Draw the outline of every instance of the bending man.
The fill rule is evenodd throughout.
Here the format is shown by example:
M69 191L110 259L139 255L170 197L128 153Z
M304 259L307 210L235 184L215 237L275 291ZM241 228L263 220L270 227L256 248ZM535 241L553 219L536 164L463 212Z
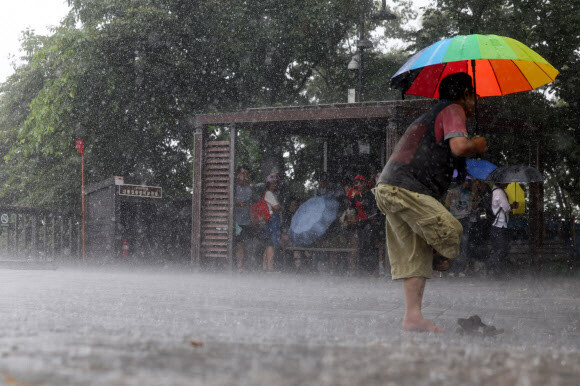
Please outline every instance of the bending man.
M448 75L439 85L440 102L411 124L396 146L381 174L375 193L378 206L386 216L387 244L393 279L403 279L406 304L403 328L407 330L441 332L445 331L422 316L421 308L426 279L432 277L433 269L442 270L450 269L450 259L458 256L461 236L463 230L461 224L445 208L439 201L446 194L455 168L463 174L465 170L465 157L486 152L487 143L484 137L469 139L466 127L466 118L474 114L476 96L470 75L463 73ZM445 257L434 259L434 250Z

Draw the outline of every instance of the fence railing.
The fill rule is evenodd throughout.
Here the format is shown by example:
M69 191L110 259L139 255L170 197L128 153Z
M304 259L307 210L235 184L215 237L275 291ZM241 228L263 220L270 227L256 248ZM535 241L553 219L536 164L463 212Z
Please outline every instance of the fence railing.
M0 206L0 259L26 259L51 260L65 258L76 258L80 256L81 246L80 217L70 212L46 209L10 206Z

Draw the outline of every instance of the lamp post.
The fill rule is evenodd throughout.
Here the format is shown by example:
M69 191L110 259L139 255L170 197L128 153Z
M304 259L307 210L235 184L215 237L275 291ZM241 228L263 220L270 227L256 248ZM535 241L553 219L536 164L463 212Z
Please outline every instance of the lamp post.
M365 18L366 10L364 6L365 1L363 0L359 2L360 23L359 24L359 39L357 42L357 52L348 65L349 72L352 76L357 75L357 85L356 90L354 93L354 101L361 102L364 100L365 87L363 74L365 65L364 58L365 49L369 49L373 48L373 44L370 40L366 39L365 32ZM382 0L382 7L378 12L371 14L371 19L376 21L395 20L397 17L386 8L386 0ZM353 95L352 88L349 92L349 103L352 102L352 93Z

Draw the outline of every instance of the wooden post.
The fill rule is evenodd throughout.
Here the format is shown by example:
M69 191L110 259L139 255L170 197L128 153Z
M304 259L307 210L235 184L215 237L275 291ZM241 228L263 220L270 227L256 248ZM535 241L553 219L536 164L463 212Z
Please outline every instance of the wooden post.
M9 255L12 251L11 244L11 229L10 222L11 216L12 215L8 214L8 225L6 228L6 250Z
M201 200L202 192L203 142L203 128L196 128L193 138L193 151L192 158L193 166L192 189L192 225L191 248L191 263L198 265L201 259Z
M324 172L328 172L328 139L325 138L323 144L323 170Z
M399 139L398 131L398 126L400 123L397 118L396 114L393 114L393 117L389 120L387 125L385 129L385 145L386 149L385 153L385 164L389 158L392 154L395 147Z
M65 226L64 217L61 213L60 220L60 242L59 244L61 258L63 256L64 252L64 244Z
M68 221L68 236L69 240L68 241L69 249L69 253L72 258L73 254L73 220L72 216L69 216Z
M54 259L56 255L56 248L55 229L56 223L55 219L55 215L54 212L51 216L51 228L52 226L51 233L51 257Z
M37 224L38 220L36 215L35 214L31 216L31 255L35 258L37 257L38 247L38 233Z
M229 171L229 189L228 232L228 254L227 252L228 259L227 264L230 271L233 267L233 260L235 225L234 216L235 176L235 141L237 132L234 124L230 129L230 148Z
M19 253L19 240L20 242L19 233L20 229L19 228L19 215L20 214L16 213L15 218L15 247L14 251L15 255L18 255Z
M42 217L43 233L43 244L42 242L43 248L43 252L44 258L46 258L48 254L48 250L47 235L48 235L47 230L48 223L46 214L45 213Z
M84 164L84 150L81 154L81 163L82 189L81 193L82 199L82 259L84 263L86 260L86 248L85 225L85 187Z
M532 263L537 267L540 262L540 252L543 245L545 234L544 207L544 190L543 181L529 184L530 198L530 213L529 217L530 235L530 249L532 253ZM539 128L531 133L530 152L530 157L529 164L541 172L544 170L543 163L543 151L542 140Z
M77 231L77 253L81 256L78 256L82 258L83 262L85 262L84 250L83 249L83 244L82 229L78 230Z
M575 220L575 216L574 216L572 208L571 208L570 212L571 212L570 218L571 222L571 232L572 246L574 250L574 254L576 255L577 254L576 243L576 239Z

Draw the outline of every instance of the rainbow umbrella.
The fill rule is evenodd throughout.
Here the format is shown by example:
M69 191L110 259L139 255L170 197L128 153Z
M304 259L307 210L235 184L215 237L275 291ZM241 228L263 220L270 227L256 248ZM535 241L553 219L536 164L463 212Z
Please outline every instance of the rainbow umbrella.
M472 34L474 35L462 35L440 41L418 52L401 67L391 79L391 86L402 90L403 94L416 95L432 98L439 98L438 90L441 80L450 74L461 72L470 74L474 80L474 87L479 97L498 96L524 91L529 91L551 82L555 79L559 72L537 53L517 40L501 36Z

